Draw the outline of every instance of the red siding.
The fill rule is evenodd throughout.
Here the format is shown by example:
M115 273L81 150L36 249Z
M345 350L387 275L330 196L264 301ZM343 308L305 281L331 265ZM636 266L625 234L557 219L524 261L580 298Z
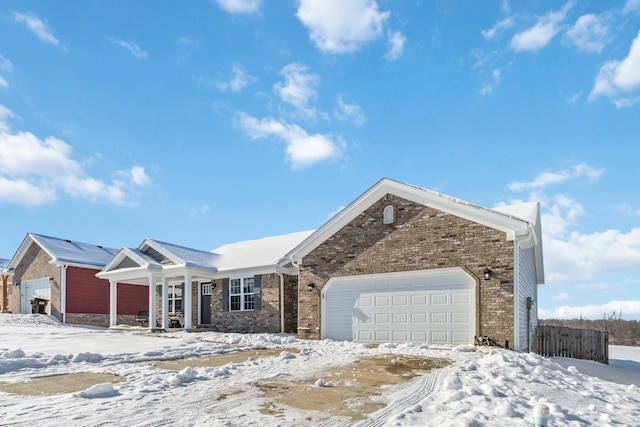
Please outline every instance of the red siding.
M67 292L67 313L109 314L109 293L110 288L109 281L95 277L99 270L76 267L67 267ZM118 284L118 314L128 314L135 315L142 310L148 310L148 287L125 284Z

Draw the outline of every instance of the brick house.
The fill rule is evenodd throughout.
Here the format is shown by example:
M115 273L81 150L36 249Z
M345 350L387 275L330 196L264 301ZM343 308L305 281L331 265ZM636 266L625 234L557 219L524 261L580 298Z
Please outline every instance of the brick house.
M206 328L218 331L254 333L262 332L271 333L284 331L289 332L295 331L297 326L297 269L282 261L285 254L312 233L301 232L225 245L210 252L198 250L146 238L136 249L122 248L97 276L112 283L110 326L116 326L117 320L112 314L118 309L114 304L117 294L112 286L121 280L145 288L149 295L148 313L156 313L154 327Z
M38 313L49 314L64 322L107 326L109 313L109 282L97 278L96 275L116 253L115 249L37 234L28 233L16 253L3 269L3 273L12 278L12 283L6 287L8 310L13 313ZM120 323L131 323L140 309L145 309L148 304L146 292L139 292L139 288L123 283L118 284L121 302L118 314Z
M544 283L544 274L539 204L533 202L490 209L422 188L383 178L315 231L300 232L225 245L210 252L147 239L136 248L123 248L112 253L97 276L103 284L102 304L108 306L108 326L122 323L122 282L147 296L145 310L152 314L149 327L174 327L245 333L297 332L301 338L347 340L366 342L419 342L448 345L472 344L478 337L518 351L528 349L537 324L537 286ZM52 277L52 313L59 316L59 310L54 302L60 298L56 285L61 276L53 270L38 270L28 276L21 270L21 280L33 277ZM52 267L61 263L49 260L28 265Z
M544 283L539 203L528 203L489 209L425 189L383 178L287 254L286 260L298 268L298 333L301 338L348 340L368 342L412 341L439 344L472 344L475 337L485 337L491 341L519 351L527 349L537 324L537 285Z

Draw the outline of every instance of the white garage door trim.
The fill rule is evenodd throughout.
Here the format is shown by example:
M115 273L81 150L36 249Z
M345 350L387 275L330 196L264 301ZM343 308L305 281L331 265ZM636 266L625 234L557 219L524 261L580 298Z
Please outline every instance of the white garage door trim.
M461 268L451 268L340 277L331 278L323 288L321 294L321 338L362 342L422 342L432 344L472 344L476 329L476 280Z
M36 279L24 280L21 283L21 313L26 314L32 314L32 309L31 300L34 298L41 298L49 301L46 307L47 314L51 314L51 286L49 277Z

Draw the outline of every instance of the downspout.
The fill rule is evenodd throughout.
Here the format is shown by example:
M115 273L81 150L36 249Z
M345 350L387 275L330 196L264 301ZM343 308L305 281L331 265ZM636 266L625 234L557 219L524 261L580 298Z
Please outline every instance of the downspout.
M61 300L60 307L61 311L62 323L66 323L66 281L67 277L66 272L68 266L63 264L60 268L60 284Z

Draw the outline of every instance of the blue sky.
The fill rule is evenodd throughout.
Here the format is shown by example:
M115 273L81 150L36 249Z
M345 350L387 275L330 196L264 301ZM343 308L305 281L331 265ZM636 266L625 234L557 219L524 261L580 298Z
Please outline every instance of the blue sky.
M540 288L541 317L599 317L614 309L626 319L640 319L640 201L638 197L640 146L640 0L615 1L449 2L444 1L330 0L93 1L65 3L47 1L5 0L0 7L0 210L3 227L0 257L11 258L28 231L113 247L135 247L146 237L206 250L237 241L316 228L384 176L417 185L489 207L534 199L542 204L546 284Z

